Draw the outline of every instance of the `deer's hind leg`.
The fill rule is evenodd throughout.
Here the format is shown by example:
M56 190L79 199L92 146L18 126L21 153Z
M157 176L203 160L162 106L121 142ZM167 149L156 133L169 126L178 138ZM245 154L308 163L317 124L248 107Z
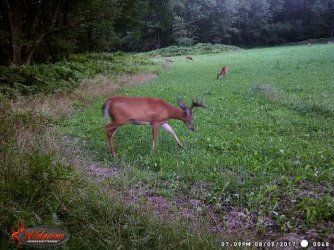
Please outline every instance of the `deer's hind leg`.
M116 156L116 152L114 143L113 138L115 134L117 129L120 125L118 123L114 122L112 122L112 123L105 126L108 140L109 148L111 151L113 157L115 157Z
M160 124L158 123L153 123L152 126L152 134L153 138L152 145L152 150L153 152L156 148L158 135L158 131Z

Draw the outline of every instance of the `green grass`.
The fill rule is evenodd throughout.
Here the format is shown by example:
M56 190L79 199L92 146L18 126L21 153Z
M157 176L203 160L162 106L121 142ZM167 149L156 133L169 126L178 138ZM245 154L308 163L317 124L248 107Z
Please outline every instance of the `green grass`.
M194 110L193 123L196 131L192 133L179 121L169 122L186 148L179 149L171 136L160 129L157 151L150 153L151 137L151 128L147 126L125 126L120 128L116 136L117 158L113 159L108 151L104 127L105 122L101 115L101 107L105 99L97 100L89 109L82 111L60 125L62 132L87 141L85 148L95 159L105 164L131 169L123 179L110 180L112 187L121 190L138 184L148 186L154 193L174 198L184 196L203 200L210 204L217 204L223 216L225 207L231 206L242 208L259 216L269 216L277 222L283 232L290 232L301 226L303 232L315 226L320 234L327 235L333 232L333 228L322 226L327 221L334 221L333 197L334 163L333 145L334 131L334 45L313 45L244 50L221 54L194 56L194 61L190 63L186 62L183 57L176 58L171 70L165 72L148 84L122 90L119 95L159 97L175 105L177 97L182 97L188 104L192 98L203 100L209 109ZM226 79L216 80L217 71L225 63L231 69ZM194 192L192 187L200 182L210 183L209 188L204 192ZM313 193L307 198L302 195L305 191Z

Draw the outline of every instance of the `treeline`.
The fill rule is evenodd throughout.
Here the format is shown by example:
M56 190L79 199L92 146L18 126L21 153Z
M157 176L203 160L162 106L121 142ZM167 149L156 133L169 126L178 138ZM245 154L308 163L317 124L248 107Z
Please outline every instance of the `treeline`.
M28 64L32 62L38 62L58 60L65 57L74 52L94 52L119 50L134 51L152 50L171 45L180 45L185 46L194 44L198 42L207 43L219 43L246 46L270 45L326 37L333 37L334 0L111 0L107 1L51 0L1 0L0 11L0 64Z

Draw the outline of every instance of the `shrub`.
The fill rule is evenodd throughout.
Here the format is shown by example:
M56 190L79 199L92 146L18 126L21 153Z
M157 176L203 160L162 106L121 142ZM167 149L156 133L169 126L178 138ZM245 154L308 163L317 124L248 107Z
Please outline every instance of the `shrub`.
M144 53L150 56L155 56L160 55L164 57L174 56L191 55L209 54L220 53L231 51L240 50L240 48L234 46L219 44L201 43L199 43L193 46L172 46Z

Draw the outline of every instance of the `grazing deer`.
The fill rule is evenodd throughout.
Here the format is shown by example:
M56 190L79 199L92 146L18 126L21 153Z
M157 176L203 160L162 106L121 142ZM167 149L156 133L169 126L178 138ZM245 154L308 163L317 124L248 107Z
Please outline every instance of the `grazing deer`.
M174 63L174 61L172 59L168 58L167 60L166 58L166 63Z
M224 65L220 71L217 76L217 79L219 79L219 76L224 76L228 74L228 70L229 70L227 66L228 65Z
M192 124L192 109L198 107L207 108L202 102L193 102L190 108L180 100L178 100L178 104L181 109L175 107L161 99L146 97L113 96L106 101L102 108L105 116L110 116L112 119L112 123L106 125L106 130L110 149L113 157L117 156L113 140L113 138L118 127L126 124L145 125L151 125L153 138L152 145L152 151L156 149L158 130L160 126L163 128L173 136L179 146L183 147L171 126L168 124L168 120L175 119L183 121L191 131L195 131Z
M190 56L186 56L186 58L187 62L192 61L193 61L193 58Z

